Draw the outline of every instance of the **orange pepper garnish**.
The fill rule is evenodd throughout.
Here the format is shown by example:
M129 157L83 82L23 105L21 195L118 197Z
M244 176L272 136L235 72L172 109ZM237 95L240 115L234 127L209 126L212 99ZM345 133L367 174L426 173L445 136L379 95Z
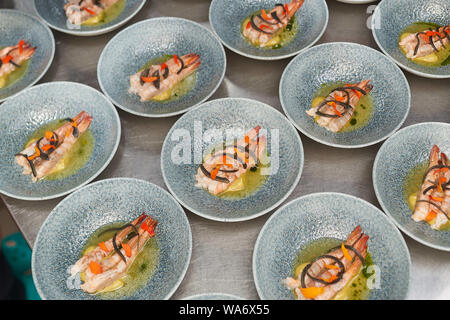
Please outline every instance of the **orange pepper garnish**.
M132 249L131 248L128 244L124 243L120 244L122 245L122 247L124 250L127 257L131 257L132 253Z
M424 219L428 222L436 218L437 217L437 213L433 210L431 210L428 214L426 218Z
M153 226L149 226L145 220L143 223L142 223L140 228L141 228L147 232L149 233L150 237L153 237L155 234L154 228Z
M2 63L5 64L10 62L13 58L12 56L8 55L6 57L2 58Z
M251 25L250 21L249 21L246 26L246 29L248 29L252 26Z
M345 258L350 261L354 260L353 259L346 248L343 242L341 244L341 249Z
M106 246L105 242L101 242L100 244L99 242L99 246L103 251L108 252L109 252L108 248Z
M442 168L441 167L441 172L445 173L449 171L450 169L446 167Z
M174 62L178 65L179 65L178 58L176 54L174 55L173 56Z
M161 66L161 71L167 68L167 64L165 63L164 62Z
M334 96L335 100L340 101L338 102L342 102L346 100L346 98L342 96L340 96L335 93Z
M440 202L444 201L444 198L432 196L430 196L431 199L435 201Z
M19 50L19 54L22 54L23 52L23 48L25 41L22 39L21 39L18 44Z
M333 101L329 102L327 104L333 107L334 110L336 114L340 117L343 115L337 110L336 103Z
M300 290L304 297L308 299L312 299L316 297L324 292L324 288L322 287L310 287L306 288L300 288Z
M219 171L220 167L220 165L217 165L215 169L211 171L211 177L214 181Z
M47 145L42 146L42 150L47 152L48 150L52 149L56 149L56 147L50 144L45 144Z
M267 14L264 9L262 11L261 9L261 14L264 19L266 20L270 20L270 18Z
M40 151L36 143L35 148L35 153L31 156L28 157L28 160L32 160L40 156Z
M284 6L287 16L289 13L289 9L287 4L285 4Z
M89 264L90 271L94 274L101 274L103 272L102 268L100 264L94 261L91 261Z
M53 132L49 131L46 131L45 134L45 138L50 141L51 140L53 136Z
M157 80L159 78L157 77L141 77L142 81L147 82L153 82Z
M96 12L92 10L85 7L82 9L84 10L90 14L92 15L96 15Z
M318 278L324 281L329 282L329 283L339 278L335 275L331 275L330 278L322 278L324 277Z
M325 268L330 269L339 269L339 267L335 265L331 265L325 264Z

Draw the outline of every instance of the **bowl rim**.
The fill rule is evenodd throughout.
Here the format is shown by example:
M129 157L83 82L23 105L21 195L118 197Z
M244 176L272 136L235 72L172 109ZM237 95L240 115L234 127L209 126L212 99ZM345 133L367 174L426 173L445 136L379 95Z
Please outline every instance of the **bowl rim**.
M372 176L373 186L378 202L389 219L391 219L396 226L404 233L414 240L428 247L439 250L443 251L450 252L450 246L445 246L434 244L423 239L419 236L410 231L406 228L398 221L393 216L388 209L378 189L378 185L376 179L379 162L381 157L381 153L391 141L399 135L406 131L413 130L417 127L423 127L431 125L444 125L450 127L450 123L440 122L421 122L423 123L418 123L405 127L398 131L383 143L383 144L378 151L373 164L372 172Z
M411 91L409 83L406 77L399 67L395 64L387 57L377 50L361 44L350 42L328 42L313 47L303 52L290 61L288 65L285 68L281 77L279 85L279 95L281 104L283 111L292 124L302 133L306 136L319 143L333 147L345 149L354 149L366 147L376 144L386 139L396 132L403 125L409 114L411 105ZM360 48L371 51L384 59L388 62L392 63L392 65L398 72L400 78L404 81L406 86L408 99L407 100L407 108L403 117L397 125L390 131L384 135L382 137L366 143L362 143L354 145L345 145L345 144L329 142L317 137L313 134L309 133L294 121L287 109L283 94L282 93L283 85L286 81L287 73L288 71L296 61L302 58L302 55L307 53L311 50L316 50L322 47L335 46L337 45L351 46L355 48Z
M395 63L402 68L407 71L415 75L422 77L433 79L445 79L450 78L450 73L446 75L436 75L420 71L417 70L399 61L392 56L381 44L380 40L379 40L376 32L375 23L377 19L371 19L371 26L372 34L377 45L383 53ZM382 0L376 7L373 13L373 17L381 18L381 13L380 9L382 4L389 0Z
M55 39L53 34L49 27L39 19L37 17L25 12L13 9L0 9L0 13L3 12L11 12L14 14L20 14L29 18L33 20L37 23L44 27L44 28L48 34L51 41L51 53L47 64L42 72L29 84L24 88L15 93L14 93L9 96L4 98L0 98L0 103L1 103L17 95L27 89L31 87L39 81L46 74L53 62L55 54Z
M88 31L77 31L59 27L53 24L42 17L39 12L36 5L36 0L33 1L34 10L38 17L43 21L51 28L58 31L68 34L78 36L95 36L104 34L112 31L119 28L125 24L135 16L142 9L145 4L147 0L138 0L142 2L141 3L134 12L132 12L129 16L124 19L113 24L108 27L101 28L96 30Z
M58 198L71 193L79 189L88 184L102 173L110 163L115 155L119 145L121 137L121 124L120 120L119 115L116 109L108 99L98 90L88 85L76 82L66 81L54 81L40 84L26 89L20 92L20 94L25 94L32 90L37 90L43 87L57 85L68 85L72 86L75 85L92 91L101 96L105 101L112 112L116 121L117 130L117 134L116 139L114 143L113 148L110 154L102 166L94 174L84 181L78 185L65 191L51 195L47 196L22 196L14 194L4 190L0 186L0 193L13 198L21 200L32 201L37 201L48 200Z
M218 37L210 30L201 24L188 19L176 17L156 17L143 20L133 24L122 30L109 40L102 51L97 64L97 79L101 90L110 101L119 108L129 113L139 116L150 118L162 118L176 116L187 112L198 106L206 101L215 93L222 83L226 73L227 63L226 53L222 44ZM103 84L100 69L100 67L103 61L105 52L106 52L113 41L123 33L142 24L151 23L155 23L162 20L165 21L177 21L190 24L200 28L212 36L217 42L218 46L221 50L222 56L224 63L220 78L215 87L202 100L187 108L178 111L159 114L149 114L133 110L119 103L109 95Z
M274 219L287 207L305 199L313 198L331 195L335 197L340 197L350 199L354 201L357 201L374 209L380 214L380 217L384 217L384 221L392 226L394 231L398 235L401 244L406 253L408 264L408 280L406 290L403 298L404 300L408 296L411 283L411 258L409 249L404 238L399 230L393 222L379 209L371 203L361 198L348 194L337 192L317 192L315 193L310 193L296 198L288 202L279 208L270 216L261 229L256 240L252 257L252 272L255 285L258 295L262 301L268 298L264 297L264 293L259 284L259 281L256 274L256 268L257 262L256 257L262 237L272 220Z
M189 240L188 246L189 248L189 252L182 271L177 281L169 292L161 300L168 300L175 292L178 288L185 277L186 274L189 267L192 255L192 232L190 224L186 214L181 205L174 199L172 195L163 188L146 180L126 177L117 177L113 178L110 178L97 181L84 187L71 194L58 203L53 209L42 224L36 237L33 247L34 247L42 235L41 230L56 213L58 208L66 201L70 201L71 197L80 192L82 192L92 186L103 183L107 183L112 181L142 183L152 186L167 194L174 202L183 214L182 217L185 221L187 228ZM31 264L33 280L40 297L44 300L47 300L39 284L35 275L36 273L34 267L36 259L36 250L32 250L32 262Z
M292 125L284 116L280 111L267 104L257 100L245 98L236 98L226 97L228 98L223 98L212 100L202 104L189 112L193 112L201 108L206 108L212 104L225 101L238 101L256 103L265 109L270 108L286 120L287 125L295 131L300 151L300 158L298 159L299 171L292 185L283 197L282 197L275 203L269 207L259 212L246 216L238 218L222 218L210 215L211 214L204 213L194 209L181 200L171 187L166 176L165 170L165 161L163 161L163 157L164 151L168 144L169 137L177 124L182 122L187 113L178 119L171 127L164 140L161 150L160 165L161 163L161 171L165 185L176 200L185 208L195 214L206 219L214 221L230 223L233 222L238 222L251 220L262 216L281 205L291 194L299 183L303 171L304 163L304 148L300 137Z
M325 32L328 26L329 20L329 9L327 4L325 0L321 0L324 6L325 6L326 16L325 22L323 27L316 39L315 39L309 44L303 48L287 54L276 56L267 57L246 53L226 43L219 35L214 27L213 20L211 19L212 15L212 10L213 4L220 0L212 0L209 9L208 19L210 23L211 28L213 32L218 38L223 45L235 53L248 58L257 60L266 61L272 61L286 59L295 56L313 46L321 39Z

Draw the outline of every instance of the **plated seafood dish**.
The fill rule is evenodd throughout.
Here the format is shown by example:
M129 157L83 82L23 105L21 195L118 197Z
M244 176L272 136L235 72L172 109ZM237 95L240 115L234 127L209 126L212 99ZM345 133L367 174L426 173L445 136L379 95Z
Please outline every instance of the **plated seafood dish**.
M130 84L129 93L140 95L141 101L146 101L150 100L157 101L170 101L178 98L186 94L195 86L196 78L196 71L201 64L200 55L192 53L178 57L177 55L165 55L164 57L151 60L140 70L135 74L130 76Z
M442 26L432 23L418 22L409 26L403 30L399 38L399 46L401 50L410 61L428 67L438 67L448 65L450 64L450 25Z
M70 272L72 276L79 274L82 282L80 288L84 291L91 294L100 293L107 293L125 291L129 293L134 290L148 280L154 272L158 263L158 248L155 238L158 221L144 214L142 214L130 223L118 223L100 228L87 242L80 259L71 267Z
M209 154L204 158L198 169L195 177L196 181L196 186L203 188L213 195L221 195L231 197L245 197L257 190L267 177L261 174L261 167L269 165L266 163L261 163L261 159L266 155L266 149L267 139L264 134L260 134L261 126L258 126L246 133L243 139L236 139L230 143L225 143L218 148L213 148Z
M372 274L367 273L367 267L373 264L372 260L368 251L368 244L369 236L364 234L360 226L357 226L351 233L345 241L340 243L340 245L333 247L338 241L335 239L323 239L317 240L301 253L298 258L294 270L294 277L289 277L283 280L287 288L293 291L295 298L299 300L359 300L367 298L370 293L367 283ZM318 256L314 254L321 251L325 253ZM328 246L328 250L324 252L324 248Z
M31 175L33 181L37 181L44 178L55 179L59 179L73 174L82 167L89 159L91 153L94 145L93 141L94 139L88 130L93 118L87 112L83 111L73 118L64 119L53 122L42 127L32 134L22 151L14 156L17 164L23 167L23 174L27 175Z
M316 95L312 102L312 107L305 112L310 116L313 117L315 122L320 126L332 132L349 131L362 127L368 122L372 114L373 109L373 105L369 94L374 87L370 84L370 80L364 80L359 83L353 84L349 84L325 85ZM331 93L324 97L330 90L331 88Z
M34 47L29 43L22 39L16 45L10 46L5 47L0 49L0 89L4 88L14 83L20 79L26 72L28 67L29 62L31 58L35 52L37 47Z
M413 210L412 219L417 222L426 221L434 230L450 230L450 164L445 153L440 151L438 146L434 145L431 150L429 160L413 169L405 181L404 189L407 197L409 206Z
M64 6L64 10L68 20L70 23L75 25L92 26L110 22L117 18L124 9L126 4L126 0L68 0Z
M276 7L267 12L263 9L257 12L253 13L243 21L241 28L242 35L254 46L275 49L279 49L288 44L295 36L298 30L298 25L295 20L295 14L302 6L305 0L294 0L288 4L276 4Z

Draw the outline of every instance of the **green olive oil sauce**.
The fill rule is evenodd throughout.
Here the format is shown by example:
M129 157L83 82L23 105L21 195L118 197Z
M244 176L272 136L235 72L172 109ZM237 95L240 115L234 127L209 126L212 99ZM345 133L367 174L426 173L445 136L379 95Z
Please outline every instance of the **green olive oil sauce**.
M83 26L98 26L100 25L109 23L116 19L122 12L124 9L126 5L126 0L119 0L119 1L109 8L103 11L99 14L87 20L82 23Z
M260 47L260 43L256 42L252 42L244 36L245 40L254 46L259 48L270 49L280 49L288 44L296 37L299 27L294 15L289 22L283 30L282 30L267 43L266 43L264 47ZM261 11L256 11L250 15L245 19L241 25L241 33L242 35L249 22L251 17L261 13ZM272 9L265 11L268 12Z
M94 148L95 140L90 130L89 129L81 135L69 150L64 157L60 160L51 173L44 178L48 180L59 180L70 176L74 174L83 167L88 161ZM32 133L24 147L25 148L32 143L44 136L46 131L53 131L60 127L65 121L61 120L57 120L43 126Z
M450 45L446 45L446 48L442 48L442 49L427 56L419 58L409 59L411 61L417 64L427 67L439 67L444 66L450 64ZM417 22L410 25L404 29L401 33L399 37L399 42L405 37L410 34L425 31L432 29L436 29L442 26L433 23L421 22ZM405 54L404 50L399 46L400 50Z
M1 77L0 78L0 90L5 88L15 83L21 79L26 73L28 69L31 59L31 58L22 63L21 65L12 72L8 74Z
M146 283L154 275L159 263L159 250L156 237L149 239L130 267L126 275L122 278L117 280L111 285L100 292L96 293L106 299L114 299L130 295ZM119 222L106 225L97 230L87 241L80 255L80 258L93 249L101 242L111 239L116 231L104 231L111 228L115 228L123 226L125 222ZM84 280L84 275L81 275L82 280Z
M417 198L417 194L421 188L425 174L428 168L429 164L428 160L427 160L412 168L403 182L403 196L405 201L408 205L412 214L415 208ZM450 221L445 224L438 230L442 231L446 231L450 230ZM431 225L435 223L435 219L428 222Z
M348 122L339 132L349 132L357 130L362 128L367 125L373 115L374 110L373 99L369 93L361 98L355 107L352 117ZM337 83L327 84L323 84L316 94L312 102L311 107L313 108L322 103L331 92L337 88L342 86L346 83L338 82Z
M165 102L169 102L174 101L185 95L189 92L195 87L196 81L196 70L188 76L183 79L176 84L170 89L163 92L156 96L151 99L152 101ZM164 56L152 59L147 62L139 71L142 71L152 65L161 64L171 59L174 55L164 55Z
M343 289L334 296L332 300L364 300L368 298L370 294L370 290L367 285L367 279L373 275L366 272L368 266L373 265L373 262L370 253L367 253L365 260L365 264L355 276L346 285ZM342 242L341 240L330 238L322 238L312 242L300 251L294 262L293 277L297 279L307 264L316 258L328 252L332 248L339 246ZM294 291L292 291L294 296L296 295Z

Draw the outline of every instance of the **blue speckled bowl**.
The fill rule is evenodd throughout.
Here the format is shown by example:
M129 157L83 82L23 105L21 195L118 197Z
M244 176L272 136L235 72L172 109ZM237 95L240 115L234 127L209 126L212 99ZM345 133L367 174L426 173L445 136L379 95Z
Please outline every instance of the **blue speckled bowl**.
M430 22L442 25L446 25L450 24L450 0L383 0L377 7L374 13L372 21L372 30L375 40L382 51L389 56L400 66L404 69L412 73L423 77L432 78L450 78L450 65L439 67L427 67L416 64L407 59L398 46L399 38L400 34L406 27L415 22Z
M192 248L192 241L191 230L186 215L181 207L168 192L153 184L142 180L126 178L115 178L98 181L77 191L66 198L57 205L46 219L39 232L34 245L32 259L32 271L34 282L39 293L43 299L101 299L96 295L90 295L80 290L68 289L66 282L69 275L66 271L78 258L81 251L90 235L104 225L119 221L127 222L135 219L142 211L159 221L156 230L156 237L159 250L159 263L155 272L149 281L130 296L122 297L126 299L168 299L174 292L182 281L189 264Z
M164 180L169 190L182 205L189 210L205 218L218 221L229 222L248 220L261 216L280 205L291 193L299 181L302 171L304 158L303 147L299 136L295 129L280 112L269 106L255 100L234 98L226 98L211 101L204 104L186 114L175 123L169 132L164 142L161 154L161 167ZM195 176L200 165L194 158L197 154L201 162L202 150L207 152L219 142L205 142L200 134L218 139L222 139L220 133L211 132L212 129L223 130L238 128L248 131L258 125L267 130L269 156L273 154L274 160L270 162L275 165L278 151L279 168L275 174L269 175L263 185L251 195L242 199L233 199L219 198L196 186ZM185 141L192 141L189 150L190 164L175 164L172 160L172 154L179 152L180 138L189 134L192 140L181 138ZM279 137L279 148L276 147L277 133Z
M375 160L373 170L373 183L377 198L383 209L392 219L401 230L414 239L430 247L441 250L450 251L450 231L437 231L432 229L427 223L415 222L411 217L412 213L407 203L403 190L403 186L405 179L412 169L425 161L428 161L431 149L435 143L443 152L450 156L450 124L446 123L422 123L407 127L399 131L385 142L380 149Z
M321 37L325 31L328 23L329 14L327 5L325 0L305 0L304 4L297 12L295 16L299 27L296 37L287 45L280 49L275 50L271 49L258 48L250 44L241 34L241 26L243 21L252 13L259 10L272 8L281 1L273 0L231 0L227 1L219 0L212 0L209 12L209 20L214 31L219 37L224 45L231 50L241 55L251 58L261 60L277 60L287 58L295 55L316 43Z
M359 148L374 144L385 139L397 130L402 124L409 113L411 96L408 82L400 69L388 58L379 52L366 46L352 43L326 43L309 49L292 60L286 68L281 78L279 91L281 103L285 114L302 133L314 140L327 145L343 148ZM374 113L368 124L360 129L348 132L333 133L317 125L312 117L308 116L305 111L311 107L311 103L321 85L339 82L358 82L364 79L371 79L374 87L371 93L374 103Z
M350 195L335 193L315 193L298 198L288 203L279 209L268 220L261 231L256 242L253 257L253 271L256 288L261 299L285 300L293 298L292 292L284 287L280 280L292 275L295 260L302 249L313 241L323 238L345 239L357 225L361 225L363 232L369 235L368 248L375 265L379 267L379 272L381 276L380 289L372 289L369 299L375 300L400 299L405 299L409 288L411 262L409 252L405 242L397 228L382 212L368 202Z
M38 46L29 63L28 69L23 77L11 85L0 90L0 102L28 87L31 86L41 79L48 69L53 61L55 49L55 41L52 33L48 27L35 17L23 12L15 10L3 9L0 12L0 32L2 35L0 39L0 48L17 44L22 39L29 42L33 46Z
M96 26L81 26L69 25L67 19L64 9L64 5L68 1L64 0L34 0L34 3L37 14L53 29L69 34L79 36L91 36L100 35L114 30L122 26L137 14L145 4L146 0L126 0L126 4L124 9L117 18L110 22Z
M5 102L1 107L0 120L0 147L3 151L0 156L0 193L19 199L28 200L42 200L55 198L65 195L90 182L102 172L110 162L116 151L120 140L121 128L119 116L113 105L97 90L82 84L70 82L52 82L35 86L26 90ZM35 130L52 121L69 117L72 118L83 110L87 111L93 118L90 128L95 140L95 145L91 157L82 169L71 176L58 180L41 180L37 182L32 182L31 176L22 174L22 167L15 163L15 154L21 152L28 138Z
M235 295L220 293L206 293L204 294L200 294L187 297L186 297L181 300L245 300L245 299Z
M213 33L199 24L186 19L166 17L145 20L131 26L117 34L105 47L99 60L97 72L99 84L103 91L117 106L126 111L138 115L148 117L164 117L176 115L185 112L194 106L206 100L216 91L223 79L226 67L226 59L225 52L221 44ZM138 95L128 93L130 75L134 74L149 60L161 57L167 54L175 54L182 55L195 52L200 55L201 64L197 71L197 75L195 87L190 92L176 100L168 102L159 102L151 101L141 102Z

